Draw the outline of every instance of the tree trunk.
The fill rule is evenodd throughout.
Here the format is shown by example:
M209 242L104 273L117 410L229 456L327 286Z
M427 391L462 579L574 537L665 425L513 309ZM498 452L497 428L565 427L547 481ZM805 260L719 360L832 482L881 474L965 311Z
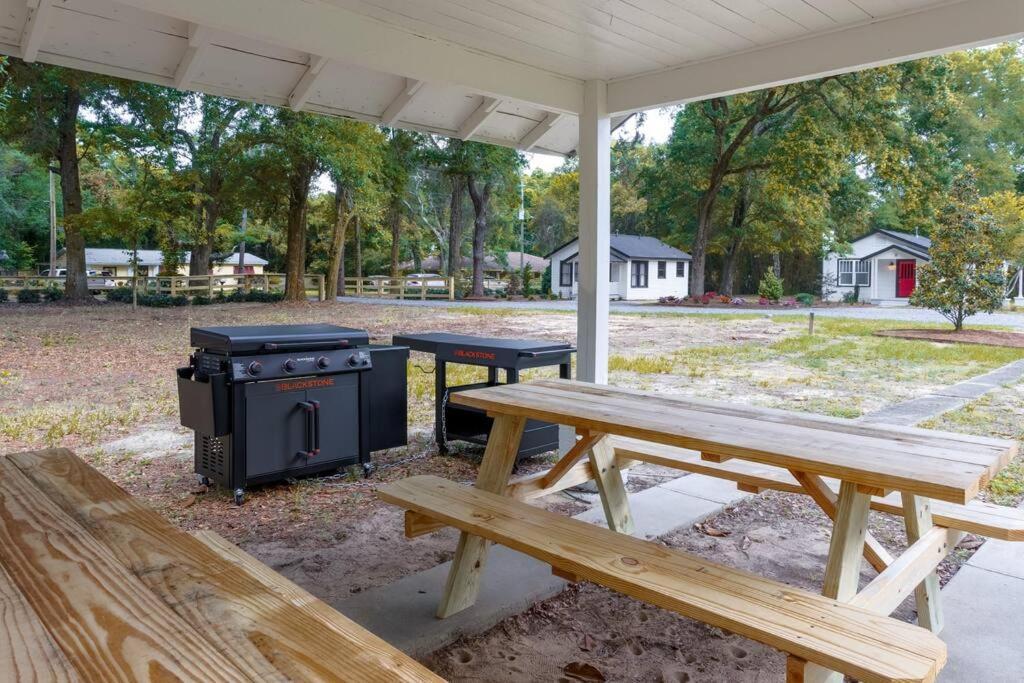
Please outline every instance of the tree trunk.
M82 195L80 183L79 162L77 143L77 120L81 102L81 93L77 88L69 87L64 91L64 104L58 124L58 144L57 153L60 170L61 194L65 229L66 273L65 294L66 298L73 301L83 301L89 298L84 236L73 218L82 213Z
M348 191L339 186L336 190L334 206L335 214L335 221L332 234L332 241L330 249L330 260L326 282L326 291L328 295L345 296L345 270L344 266L345 244L348 226L351 216L347 209L348 205Z
M449 220L448 267L447 272L448 276L456 276L461 266L462 261L461 252L463 214L462 209L463 195L466 189L465 177L454 174L451 178L451 190Z
M300 164L289 179L289 201L287 215L286 293L285 298L289 301L305 301L305 287L304 283L306 248L306 214L309 191L313 173L312 164Z
M730 227L731 239L723 257L720 291L723 295L733 296L735 287L735 279L738 253L743 240L743 230L750 205L750 185L752 172L747 171L744 175L734 204Z
M392 278L398 278L400 275L399 260L400 256L400 246L402 215L402 206L400 200L392 200L388 216L391 238L390 263L390 274Z
M363 279L362 254L362 237L361 220L358 214L355 218L355 229L354 233L355 249L355 256L356 278Z
M485 183L482 190L478 189L474 177L468 177L467 187L474 206L474 229L472 247L472 295L481 298L484 294L483 280L484 262L484 247L488 229L487 220L487 213L491 188L491 182Z
M207 199L202 203L201 220L201 234L193 246L189 271L189 275L211 275L211 262L216 236L216 228L220 215L220 204L216 201Z

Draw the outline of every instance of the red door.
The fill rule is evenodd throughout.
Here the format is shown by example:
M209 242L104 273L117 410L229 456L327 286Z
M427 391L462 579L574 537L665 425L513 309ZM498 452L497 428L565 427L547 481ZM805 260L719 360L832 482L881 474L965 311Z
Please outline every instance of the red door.
M916 281L916 260L899 260L897 263L897 271L896 296L899 298L909 298L915 289Z

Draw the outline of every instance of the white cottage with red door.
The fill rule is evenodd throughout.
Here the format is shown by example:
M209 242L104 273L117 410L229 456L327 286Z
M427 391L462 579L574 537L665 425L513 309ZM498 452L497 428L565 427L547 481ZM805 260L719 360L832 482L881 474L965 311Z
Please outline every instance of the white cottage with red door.
M916 234L885 229L876 229L852 242L848 251L842 253L834 252L827 254L823 262L823 296L832 301L840 301L855 295L858 301L887 305L907 304L916 286L919 266L929 261L931 242L929 238Z

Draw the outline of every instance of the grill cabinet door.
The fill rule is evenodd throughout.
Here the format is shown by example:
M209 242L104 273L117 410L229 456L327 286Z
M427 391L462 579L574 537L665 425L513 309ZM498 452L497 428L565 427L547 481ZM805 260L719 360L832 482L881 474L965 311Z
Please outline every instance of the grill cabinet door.
M349 373L331 376L332 386L313 387L306 391L306 400L319 402L320 453L309 464L321 464L337 462L337 466L358 462L359 450L359 380L358 373Z
M298 452L306 450L307 413L299 404L306 400L306 388L298 381L255 383L246 385L245 392L246 476L250 478L307 466L307 459Z

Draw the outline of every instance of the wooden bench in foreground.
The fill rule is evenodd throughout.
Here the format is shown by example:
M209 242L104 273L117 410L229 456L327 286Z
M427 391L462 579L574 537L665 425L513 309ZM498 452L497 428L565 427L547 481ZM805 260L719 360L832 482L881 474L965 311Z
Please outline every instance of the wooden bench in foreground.
M377 492L383 500L485 539L505 545L550 564L558 574L591 581L680 614L761 642L798 658L867 682L896 681L933 681L946 658L946 646L937 637L925 629L745 572L540 509L516 500L430 476L418 476L385 485ZM790 667L792 680L802 680L803 667Z
M261 681L441 681L424 667L224 540L206 531L200 539L176 528L65 449L0 456L0 681Z

